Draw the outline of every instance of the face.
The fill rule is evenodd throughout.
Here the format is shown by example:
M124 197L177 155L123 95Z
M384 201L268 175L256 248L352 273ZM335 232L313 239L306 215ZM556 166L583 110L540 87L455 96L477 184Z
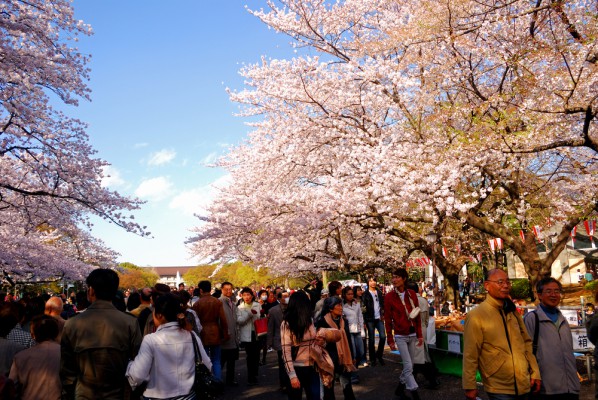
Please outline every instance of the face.
M251 293L245 292L242 295L243 301L248 304L250 304L252 301L253 297Z
M363 289L359 288L356 291L357 296L360 296L358 297L362 296L363 292Z
M404 288L404 281L403 277L397 275L393 275L391 281L395 289L400 289Z
M230 285L223 285L221 289L222 291L222 295L227 296L225 297L230 297L232 294L232 286Z
M509 280L507 274L503 271L499 271L494 274L488 280L484 282L484 286L487 291L489 295L496 299L503 300L509 297L510 290L510 286L505 283ZM503 283L501 286L497 281L502 281Z
M559 287L557 283L553 282L546 284L543 288L542 293L537 293L541 303L547 307L554 308L558 306L561 300L561 295Z
M289 298L289 293L287 292L283 292L281 296L282 303L287 304L288 304Z
M372 279L371 278L368 282L368 287L371 289L375 289L377 285L377 284L376 280Z
M272 292L270 292L268 296L268 301L270 302L274 302L276 298L274 293Z
M354 296L354 295L353 291L348 291L347 293L346 291L345 298L347 302L349 302L353 300Z
M331 310L330 313L331 313L333 317L339 317L342 315L343 311L343 307L341 303L337 303Z

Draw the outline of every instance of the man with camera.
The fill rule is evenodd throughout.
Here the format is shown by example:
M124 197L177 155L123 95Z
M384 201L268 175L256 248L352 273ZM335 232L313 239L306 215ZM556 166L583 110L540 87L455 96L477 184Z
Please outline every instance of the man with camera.
M418 386L413 374L413 364L412 359L416 346L423 346L423 338L417 296L415 292L405 287L408 276L407 271L403 268L397 268L393 273L392 279L393 289L384 297L384 316L388 342L391 350L399 350L403 364L403 368L400 378L400 382L394 393L402 400L408 399L404 391L406 389L410 391L412 400L419 400Z

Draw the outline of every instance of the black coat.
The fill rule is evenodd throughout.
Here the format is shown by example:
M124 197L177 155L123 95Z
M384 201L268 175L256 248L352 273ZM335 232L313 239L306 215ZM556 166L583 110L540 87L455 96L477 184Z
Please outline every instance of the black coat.
M372 322L375 320L374 315L374 298L371 294L368 287L363 293L361 301L365 309L363 316L364 316L364 322ZM384 303L384 298L382 292L376 287L377 296L380 307L380 319L383 319Z

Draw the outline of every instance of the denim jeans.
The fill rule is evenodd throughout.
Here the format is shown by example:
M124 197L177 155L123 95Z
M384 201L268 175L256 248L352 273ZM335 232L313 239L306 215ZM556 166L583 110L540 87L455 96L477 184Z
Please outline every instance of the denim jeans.
M490 393L486 392L487 395L490 400L525 400L529 399L529 393L527 394L520 395L508 394L504 394Z
M368 333L368 349L371 363L375 361L377 357L380 358L382 357L386 340L386 335L385 331L384 322L379 319L374 319L376 320L366 322ZM379 340L377 353L375 347L375 330L377 330L379 335Z
M350 340L350 344L353 348L355 357L354 357L358 364L364 357L364 352L363 341L361 337L361 333L351 333L349 340Z
M401 383L405 384L407 390L418 390L418 385L413 375L413 368L412 355L414 352L416 344L418 339L415 335L411 336L407 336L395 335L395 342L400 354L402 360L403 368L400 378Z
M302 400L302 392L305 391L306 397L307 400L320 400L320 377L317 371L312 366L304 367L299 367L295 366L294 369L301 386L299 389L292 389L289 383L288 392L287 391L289 400Z
M210 359L212 363L212 374L219 379L221 379L221 372L222 368L221 363L221 345L214 345L212 346L203 346Z

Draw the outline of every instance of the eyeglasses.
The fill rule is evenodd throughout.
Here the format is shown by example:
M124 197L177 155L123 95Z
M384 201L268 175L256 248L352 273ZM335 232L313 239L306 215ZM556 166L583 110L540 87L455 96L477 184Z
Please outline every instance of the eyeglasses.
M512 282L509 279L505 280L501 279L496 281L491 280L487 280L487 282L492 282L498 284L499 286L503 286L505 285L509 287L512 286Z
M542 292L542 294L552 295L552 294L556 295L560 295L561 294L561 290L557 289L544 289Z

